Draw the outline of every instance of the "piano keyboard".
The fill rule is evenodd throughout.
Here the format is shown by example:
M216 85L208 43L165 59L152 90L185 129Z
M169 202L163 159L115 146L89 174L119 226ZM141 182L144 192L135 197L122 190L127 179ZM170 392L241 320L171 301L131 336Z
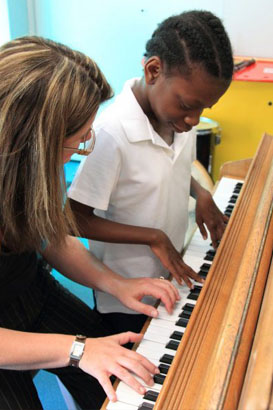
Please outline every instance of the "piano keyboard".
M160 368L160 374L154 376L155 384L151 387L146 385L146 391L145 395L141 395L128 386L123 382L119 383L116 391L118 400L116 403L109 402L105 409L110 410L152 410L155 402L162 387L163 383L184 333L188 322L202 288L202 284L194 282L195 287L192 291L185 285L179 286L175 281L173 282L180 294L181 299L177 302L171 315L167 313L163 304L161 303L158 308L159 314L157 318L152 319L145 333L143 339L136 350ZM210 238L206 240L203 240L198 228L194 234L185 254L182 259L205 279L209 270L216 252L212 247ZM244 181L227 178L222 178L219 183L213 198L220 210L230 217ZM143 385L143 381L136 377L140 381Z

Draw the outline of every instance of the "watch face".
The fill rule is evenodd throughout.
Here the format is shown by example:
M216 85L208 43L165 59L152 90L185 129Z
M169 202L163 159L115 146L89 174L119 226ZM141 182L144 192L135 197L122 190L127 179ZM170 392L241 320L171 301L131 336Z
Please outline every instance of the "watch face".
M83 350L82 342L81 344L79 344L75 343L73 351L73 355L78 356L80 356L82 354Z
M77 367L79 366L79 362L82 357L84 350L86 337L81 335L77 335L76 338L76 339L73 343L70 354L70 360L69 364L75 367Z

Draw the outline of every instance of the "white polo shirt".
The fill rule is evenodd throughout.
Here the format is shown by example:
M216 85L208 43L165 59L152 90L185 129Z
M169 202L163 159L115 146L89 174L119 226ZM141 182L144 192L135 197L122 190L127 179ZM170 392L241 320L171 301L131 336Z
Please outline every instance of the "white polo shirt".
M96 143L93 153L83 160L74 179L68 194L72 199L94 208L97 215L115 222L145 227L159 228L167 234L178 251L182 250L188 222L188 204L190 191L191 165L196 155L196 132L193 130L187 133L175 134L173 146L168 146L164 140L157 134L139 105L131 89L136 79L126 81L123 91L116 98L113 104L106 108L95 123ZM95 255L114 271L126 277L157 277L169 274L147 245L117 244L90 241L90 248ZM119 301L110 295L96 291L97 308L102 313L116 312L135 313L122 305ZM146 303L154 303L153 299L148 297L144 299Z

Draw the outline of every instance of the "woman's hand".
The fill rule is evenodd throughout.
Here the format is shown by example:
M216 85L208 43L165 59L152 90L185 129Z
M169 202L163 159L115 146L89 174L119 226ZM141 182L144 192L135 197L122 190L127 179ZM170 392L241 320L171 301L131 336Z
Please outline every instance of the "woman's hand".
M117 397L110 380L112 374L130 386L141 395L145 394L146 389L136 379L131 372L138 376L150 387L154 384L153 375L160 372L157 367L141 355L135 352L120 346L129 342L141 342L142 335L130 332L126 332L112 336L100 338L90 338L86 340L86 344L84 354L80 362L80 368L97 379L103 388L110 401L116 401Z
M160 299L164 304L168 313L171 314L176 301L180 299L178 291L169 280L163 280L159 278L139 278L127 279L121 278L116 285L115 292L111 293L120 300L127 307L137 312L153 317L157 317L158 313L157 309L140 301L145 296L151 296L156 299Z
M182 284L183 279L189 288L193 288L192 284L191 279L201 283L205 282L203 280L191 267L184 263L180 253L177 251L168 237L163 231L158 230L157 234L154 240L150 245L152 252L158 257L162 264L172 275L176 280L178 284Z
M210 193L207 190L203 189L199 192L196 202L196 222L204 239L207 239L208 235L205 225L206 225L210 233L213 248L217 248L218 244L221 239L225 229L227 223L229 219L227 216L222 213L216 205Z

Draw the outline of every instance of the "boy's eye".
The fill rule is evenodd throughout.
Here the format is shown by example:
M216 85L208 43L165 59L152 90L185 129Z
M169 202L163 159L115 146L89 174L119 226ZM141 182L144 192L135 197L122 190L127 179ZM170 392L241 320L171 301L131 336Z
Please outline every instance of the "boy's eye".
M192 109L188 106L187 106L183 103L180 104L181 109L183 109L185 111L191 110Z

